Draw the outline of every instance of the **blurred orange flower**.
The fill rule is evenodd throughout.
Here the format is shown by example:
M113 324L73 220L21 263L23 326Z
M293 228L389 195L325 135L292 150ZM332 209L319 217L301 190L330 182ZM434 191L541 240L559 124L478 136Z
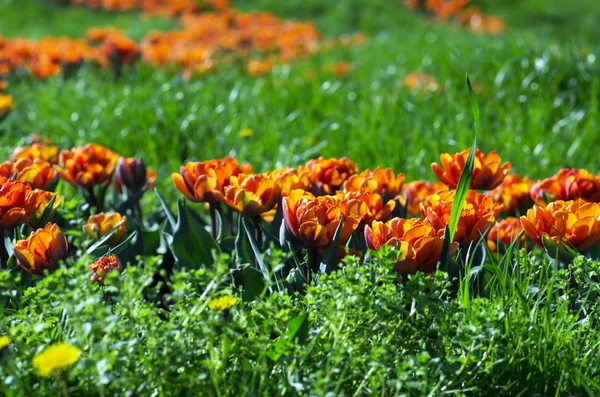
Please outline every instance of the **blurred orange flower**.
M348 178L358 172L358 165L346 157L339 159L332 158L326 159L319 157L319 158L308 161L305 166L309 173L310 178L320 194L331 194L338 190Z
M360 218L361 222L359 228L365 225L369 225L374 221L380 221L385 222L390 219L396 204L395 200L390 200L385 203L385 206L382 196L375 192L369 191L358 191L354 192L338 193L337 197L341 198L341 202L347 204L347 213Z
M13 100L11 95L0 95L0 115L1 117L2 113L11 111L13 108Z
M66 150L61 151L59 157L59 162L61 166L58 171L61 178L71 184L80 186L86 188L90 188L97 185L109 182L115 168L119 155L100 145L91 143L82 147L77 147L68 151Z
M264 60L255 59L251 59L248 63L248 71L251 76L256 77L269 73L270 73L274 66L274 62L268 59Z
M219 198L233 210L240 213L244 216L254 218L272 209L279 202L281 187L275 180L264 174L239 174L241 175L231 177L229 186L225 187L225 194L218 194Z
M394 267L395 272L413 274L418 271L430 273L435 272L443 247L443 231L435 227L426 219L413 218L413 219L394 218L386 223L375 221L372 225L365 228L365 239L369 249L378 250L385 244L400 249L401 255ZM451 244L451 255L453 255L459 244L455 242Z
M448 191L448 185L438 181L431 183L421 180L410 182L405 185L403 191L407 198L408 203L407 206L407 213L412 216L420 214L420 203L430 196L434 194Z
M201 162L189 162L180 168L180 173L172 173L172 179L175 187L190 200L196 202L205 202L212 203L219 199L219 193L224 194L224 188L230 184L230 177L239 175L237 160L231 157L227 157L219 160L213 160Z
M28 159L32 160L41 159L48 161L52 164L56 164L58 161L58 149L56 145L38 143L34 143L28 146L20 147L16 148L11 156L11 161L15 162L22 159Z
M107 274L113 271L118 271L120 267L120 262L117 256L113 255L105 256L98 259L89 266L89 268L92 272L92 275L89 280L93 283L97 283L104 286L104 281Z
M84 235L92 240L97 241L101 239L108 234L115 228L117 228L116 232L109 238L108 243L111 246L115 246L124 240L127 235L127 217L117 212L114 212L109 214L101 213L90 216L87 222L84 226Z
M428 74L424 73L418 73L414 72L409 74L402 79L402 85L412 91L419 90L424 91L435 92L439 91L441 87L437 80L432 76Z
M493 198L479 193L471 189L467 195L465 204L460 216L457 229L453 240L462 245L478 241L494 224L502 209L502 204L495 203ZM435 194L426 199L420 204L422 216L428 219L437 230L443 230L447 224L449 224L451 209L455 194L455 191Z
M501 165L501 159L494 150L485 155L477 148L476 152L471 183L470 188L480 190L491 190L500 185L511 169L511 164L507 162ZM440 155L441 167L436 163L431 163L431 168L439 179L453 189L457 187L461 174L470 152L470 148L455 154L449 154L445 153Z
M531 188L531 196L537 205L545 205L548 201L560 200L564 201L580 199L595 202L600 202L600 177L590 173L584 169L561 169L558 173L551 177L535 183Z
M361 218L355 214L349 212L347 203L342 202L341 198L337 196L324 196L316 197L312 194L300 189L292 191L289 196L283 198L283 212L286 229L298 240L322 253L330 246L340 221L344 216L344 222L341 234L341 243L343 244L360 224Z
M45 227L33 232L27 239L17 241L14 251L18 264L25 270L30 273L40 276L44 275L44 271L47 270L51 272L55 270L61 260L66 259L68 248L67 239L56 224L48 223Z
M32 197L33 192L30 186L19 181L9 180L4 182L0 188L0 229L10 229L22 224L26 221L29 214L28 211Z
M504 204L503 212L510 213L514 213L518 210L525 209L530 197L530 190L533 183L528 177L523 178L516 174L509 174L498 187L488 192L488 195L494 198L495 202Z
M520 218L522 226L531 240L540 247L544 247L544 240L558 247L567 246L582 251L593 248L600 243L600 203L590 203L579 199L574 201L566 201L558 200L545 206L535 205L532 209L528 210L527 215Z
M395 175L393 170L390 168L377 167L372 171L368 169L356 175L350 176L344 183L344 189L347 191L370 191L375 192L384 197L394 198L401 192L405 179L405 175L402 173Z
M498 252L498 245L508 247L513 242L514 242L520 233L524 230L519 219L515 217L508 217L496 223L490 230L487 239L488 248L493 252ZM518 248L523 248L527 240L527 236L524 234L519 241Z

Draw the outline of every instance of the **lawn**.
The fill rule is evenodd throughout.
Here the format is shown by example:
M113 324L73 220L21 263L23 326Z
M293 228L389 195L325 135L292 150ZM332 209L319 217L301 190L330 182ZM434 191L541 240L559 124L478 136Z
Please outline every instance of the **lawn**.
M243 12L262 10L283 19L310 21L333 45L289 62L276 62L271 72L253 77L244 58L216 65L214 71L186 75L176 66L159 67L142 62L123 66L122 73L87 62L75 71L40 80L20 68L5 79L15 108L0 124L0 159L4 161L34 133L49 138L62 150L95 142L125 157L139 157L156 174L155 189L144 194L147 173L137 190L126 184L122 194L112 182L103 208L80 183L70 183L63 175L55 191L65 197L61 207L40 216L61 226L68 246L60 266L49 266L52 274L32 275L25 271L17 247L40 224L8 227L5 219L0 221L8 257L0 268L0 394L7 395L387 395L598 395L600 391L599 274L600 204L591 204L590 215L572 207L563 210L586 221L585 231L546 229L542 247L515 244L493 253L486 245L448 239L444 224L436 231L439 244L458 245L458 253L440 261L438 273L397 271L403 255L385 245L376 252L364 234L353 233L345 253L357 248L360 254L338 263L339 235L353 219L348 212L334 223L327 247L298 244L282 201L272 223L251 212L235 215L235 203L206 200L211 206L191 203L171 178L187 162L235 157L239 163L251 163L255 173L300 166L317 157L353 159L359 168L390 167L409 181L437 179L430 166L444 153L458 153L472 146L478 124L477 147L484 153L495 150L514 172L538 182L565 168L587 169L594 187L576 182L568 197L600 202L599 158L595 147L600 129L599 6L596 1L474 1L487 14L500 16L506 25L504 34L478 33L406 8L401 1L233 0L231 6ZM52 36L83 38L90 27L113 26L138 42L152 31L182 28L176 18L148 17L136 12L111 12L42 0L5 0L0 3L0 37L36 39ZM62 342L77 347L73 362L44 377L34 360L46 347ZM91 214L118 209L129 218L124 231L114 221L95 238L83 228ZM104 274L104 282L90 282L89 263L113 253L120 257L121 271ZM405 78L412 73L425 73L436 79L435 90L406 87ZM458 201L461 182L469 186L471 174L464 172L448 206L476 206L471 195ZM472 81L481 118L477 124L465 75ZM366 41L342 46L339 39L360 32ZM491 188L471 182L473 196ZM507 214L497 212L483 233ZM346 73L336 73L336 65L349 65ZM548 245L548 233L563 243Z

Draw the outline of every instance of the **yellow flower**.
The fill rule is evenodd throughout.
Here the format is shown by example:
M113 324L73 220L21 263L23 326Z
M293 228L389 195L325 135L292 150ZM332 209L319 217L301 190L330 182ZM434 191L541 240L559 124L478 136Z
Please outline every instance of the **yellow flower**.
M62 373L66 369L78 361L81 351L77 347L64 343L57 344L47 348L33 358L32 364L37 375L44 377L48 377Z
M247 138L253 135L253 130L249 128L245 128L240 131L239 136L241 138Z
M9 336L7 335L2 335L4 336L0 336L0 351L2 350L10 344L11 340Z
M220 311L229 311L237 302L237 298L230 296L224 296L219 298L213 299L208 302L208 307L213 310Z

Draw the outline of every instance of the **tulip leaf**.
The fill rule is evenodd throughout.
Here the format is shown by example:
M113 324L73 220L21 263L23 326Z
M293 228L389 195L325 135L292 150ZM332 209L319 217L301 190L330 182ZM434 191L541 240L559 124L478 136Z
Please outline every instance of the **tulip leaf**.
M52 220L50 218L54 210L54 204L58 196L56 193L50 200L47 205L43 212L37 227L43 227L48 222Z
M339 249L341 241L341 237L345 218L342 216L340 221L337 227L330 246L325 253L323 257L321 262L320 271L328 274L334 271L339 269Z
M197 215L186 205L184 200L180 199L178 202L178 215L176 225L174 229L173 240L171 246L172 251L177 260L178 267L193 268L198 268L202 266L207 266L213 263L213 251L221 252L220 248L210 234L198 220Z
M267 356L273 361L276 362L280 360L280 358L284 356L286 352L286 344L292 343L296 340L302 345L304 344L308 336L309 328L308 313L302 313L288 322L286 330L277 340L273 345L272 351L267 352Z
M247 218L241 217L243 226L245 230L253 252L256 260L264 277L267 282L270 282L270 274L269 270L266 265L262 256L262 253L259 246L257 241L253 234L254 228L248 223ZM275 274L275 279L277 288L281 293L281 287Z
M450 275L451 271L451 260L450 256L452 239L451 239L448 225L446 225L444 232L444 237L443 244L440 256L439 262L444 272ZM450 276L455 276L453 274Z
M108 242L123 224L127 221L124 217L120 222L115 225L109 232L89 247L85 253L96 256L100 256L99 252L105 252L104 249L108 249ZM106 245L106 247L102 247Z
M545 234L542 237L542 242L546 251L548 257L551 261L556 262L558 261L567 263L573 261L579 253L575 250L566 244L562 243L558 244L549 238Z
M237 259L238 264L247 263L252 263L253 256L251 247L244 227L242 223L242 218L240 215L238 218L238 226L237 233L235 241L235 251Z
M479 129L479 124L480 118L478 105L472 87L468 74L466 78L471 105L471 109L473 114L475 126L475 137L468 157L461 174L457 187L456 187L454 199L452 205L449 223L449 228L451 240L453 240L467 195L470 188L473 172L477 141Z
M160 193L156 187L154 190L159 200L170 223L173 230L175 229L176 225L177 224L176 219L173 213L166 202L164 198Z
M126 249L131 241L137 236L138 236L138 232L137 230L132 233L124 240L119 244L113 248L109 248L108 253L109 255L114 254L114 255L118 255Z
M281 224L283 224L284 223L283 218L283 209L282 200L280 200L278 205L277 205L275 214L272 222L269 228L270 234L275 235L279 232Z
M245 301L252 301L261 296L266 290L267 284L261 272L250 265L244 265L230 271L234 287L242 290L242 299Z

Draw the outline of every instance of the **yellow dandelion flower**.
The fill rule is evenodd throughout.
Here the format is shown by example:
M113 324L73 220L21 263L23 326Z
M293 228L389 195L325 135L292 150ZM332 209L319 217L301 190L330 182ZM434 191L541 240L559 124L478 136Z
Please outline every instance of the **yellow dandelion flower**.
M4 336L0 336L0 351L2 350L10 344L11 340L9 336L7 335L2 335Z
M208 306L210 309L218 311L227 311L231 309L237 302L237 298L230 296L226 296L218 298L209 301Z
M240 138L247 138L253 135L253 130L249 128L245 128L241 130L239 134Z
M81 353L80 349L66 343L58 343L47 348L33 358L32 364L36 373L40 376L44 377L48 377L62 373L67 368L77 362Z

